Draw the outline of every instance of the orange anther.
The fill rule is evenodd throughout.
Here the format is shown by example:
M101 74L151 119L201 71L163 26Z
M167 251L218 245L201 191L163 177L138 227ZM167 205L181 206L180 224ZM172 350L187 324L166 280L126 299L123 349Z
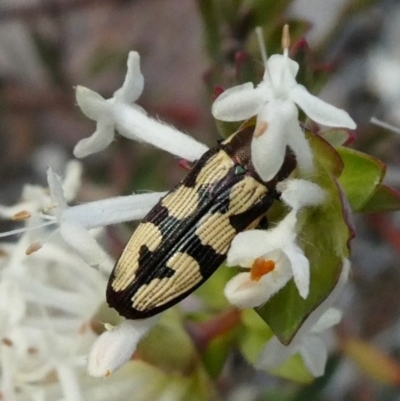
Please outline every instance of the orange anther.
M265 121L263 121L259 123L256 128L253 135L254 137L258 137L262 135L268 128L268 123Z
M285 24L283 28L282 39L282 46L284 50L287 49L289 49L290 45L290 40L289 25L287 24Z
M254 261L250 273L252 282L253 281L258 281L265 275L269 273L274 270L275 266L275 262L271 260L266 260L259 258Z
M42 244L39 242L34 242L29 246L25 252L26 255L29 255L37 251L42 248Z
M19 221L27 219L31 217L31 213L29 211L25 210L22 211L17 213L12 216L12 220L17 221Z

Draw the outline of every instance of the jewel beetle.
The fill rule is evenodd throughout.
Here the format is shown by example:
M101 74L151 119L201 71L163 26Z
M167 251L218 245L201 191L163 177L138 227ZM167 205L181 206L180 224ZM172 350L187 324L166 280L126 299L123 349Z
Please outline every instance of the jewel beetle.
M284 164L274 179L268 182L263 182L256 172L251 160L250 147L254 129L249 127L240 130L227 139L205 153L193 166L187 176L158 202L139 225L123 251L112 272L107 287L107 303L126 319L141 319L153 316L172 306L184 298L207 280L224 261L232 240L237 233L256 226L263 219L274 200L279 199L276 183L287 178L295 167L295 159L288 149Z

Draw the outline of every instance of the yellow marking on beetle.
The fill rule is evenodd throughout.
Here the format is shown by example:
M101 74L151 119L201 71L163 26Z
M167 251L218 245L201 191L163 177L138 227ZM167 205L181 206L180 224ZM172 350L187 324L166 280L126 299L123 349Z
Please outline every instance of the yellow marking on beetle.
M238 214L244 212L250 208L260 199L267 193L268 189L253 178L249 176L247 176L233 186L230 193L229 206L229 214Z
M203 217L200 221L196 233L202 244L211 246L217 253L224 254L228 251L231 241L236 234L236 230L232 226L229 221L229 214L213 213L215 214L209 214Z
M224 151L220 151L210 158L204 166L199 173L196 178L196 185L210 184L214 183L222 179L227 175L230 168L234 165L233 161Z
M139 225L126 246L115 268L115 276L111 287L117 292L125 290L132 282L134 280L136 271L139 266L140 247L144 245L151 251L155 251L162 241L162 234L155 224L148 222Z
M222 254L226 253L229 249L230 244L233 238L236 234L236 230L230 225L229 217L244 212L249 209L261 198L265 195L268 189L251 177L245 177L241 181L234 185L231 191L228 211L225 214L217 213L207 215L200 220L196 233L202 244L211 246L217 253Z
M198 192L196 189L183 186L179 186L177 190L167 195L162 199L161 204L168 209L168 215L179 219L183 219L195 213L198 207L199 201L199 197Z
M133 308L142 311L151 308L158 307L166 303L184 293L202 280L202 276L200 271L200 267L197 261L191 256L181 252L176 252L167 262L167 266L175 271L174 275L168 278L154 278L149 284L141 286L131 299Z

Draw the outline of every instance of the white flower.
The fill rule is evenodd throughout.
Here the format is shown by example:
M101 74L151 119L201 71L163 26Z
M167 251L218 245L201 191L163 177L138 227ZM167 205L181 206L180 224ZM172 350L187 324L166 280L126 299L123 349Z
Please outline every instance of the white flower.
M317 184L300 179L291 179L280 183L277 187L283 201L292 208L291 212L274 228L267 230L251 230L238 234L234 239L228 252L227 261L228 266L240 266L251 270L248 272L240 273L229 281L225 288L225 295L232 304L242 308L256 307L261 305L286 285L289 280L293 278L300 294L304 298L308 297L309 285L309 263L301 248L296 244L297 230L297 214L303 207L320 205L325 199L325 193Z
M322 335L330 328L340 322L342 314L340 310L331 307L340 295L347 281L350 268L349 260L345 259L340 277L337 284L334 289L329 295L310 315L296 334L290 344L286 346L279 342L276 335L269 341L260 353L256 366L257 368L265 370L271 370L277 368L293 355L299 353L302 357L306 367L315 378L323 375L328 354L328 346L323 340Z
M146 335L158 320L160 315L149 318L140 320L126 320L122 323L102 333L96 340L91 349L88 360L88 373L94 377L105 377L110 375L117 369L126 363L132 356L141 338Z
M356 125L346 112L326 103L309 93L305 87L297 83L295 78L300 65L288 57L288 51L286 47L284 55L273 55L265 63L265 71L262 82L255 88L252 83L247 83L229 89L222 93L215 101L212 108L212 112L215 118L225 121L241 121L257 115L257 123L251 147L252 159L257 172L265 182L271 180L279 170L284 160L286 148L288 145L295 154L299 168L306 174L312 172L313 165L311 149L299 124L298 117L298 106L302 109L309 117L318 123L332 127L340 127L355 129Z
M32 193L35 197L31 200L26 200L20 207L29 206L30 211L23 209L14 216L33 217L39 217L46 222L39 224L31 224L24 228L14 230L0 234L1 237L34 229L56 226L52 231L44 231L42 237L37 239L27 250L28 254L35 252L52 236L57 233L61 235L62 239L84 260L90 265L100 265L107 257L105 253L88 230L109 225L143 218L159 200L164 193L156 193L136 194L128 196L111 198L70 207L67 203L67 199L64 193L69 194L70 199L75 196L77 184L67 174L63 184L50 167L47 174L50 196L46 195L44 190L35 189ZM14 212L18 209L14 205L11 209L5 208L2 214L8 217L11 211ZM45 209L48 213L39 213L39 209ZM35 195L43 193L43 198Z
M140 58L138 52L130 51L128 59L128 71L122 87L116 91L111 99L105 99L95 92L81 86L77 86L76 99L78 104L84 114L91 119L97 121L97 129L91 137L81 140L74 149L74 156L83 157L104 149L113 141L115 128L122 135L132 140L143 141L190 161L197 160L208 150L206 146L198 142L189 136L169 126L147 116L142 108L133 103L137 100L143 90L144 80L140 70Z
M50 244L43 251L28 257L23 252L30 240L29 233L24 233L18 242L1 245L7 256L0 258L0 393L4 399L17 401L61 399L78 401L83 399L80 389L80 381L84 374L84 359L95 336L90 327L90 322L103 301L106 279L100 272L90 268L81 260L62 246ZM49 387L57 391L58 397L51 397ZM52 381L47 380L51 375Z
M239 234L234 238L227 256L227 266L240 266L249 269L249 272L239 273L228 282L225 288L225 294L230 303L242 308L256 307L265 303L268 299L285 286L288 281L293 278L301 296L306 299L309 289L309 262L301 249L296 243L296 210L292 210L275 228L266 231L262 230L250 230Z

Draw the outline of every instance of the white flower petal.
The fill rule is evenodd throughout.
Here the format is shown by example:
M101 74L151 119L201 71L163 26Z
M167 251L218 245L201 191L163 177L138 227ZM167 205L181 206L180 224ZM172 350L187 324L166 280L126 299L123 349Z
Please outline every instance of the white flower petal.
M129 104L133 103L138 99L141 94L143 90L144 84L144 78L140 70L140 58L139 53L135 51L131 51L129 54L127 64L127 73L123 84L121 88L116 91L113 96L116 100L124 102Z
M275 294L286 285L288 281L292 278L292 271L287 258L280 258L277 263L273 271L263 276L257 281L251 280L250 273L240 273L231 279L226 285L224 291L226 297L230 303L240 308L250 308L260 306L266 302ZM267 254L264 258L270 259ZM271 260L273 256L271 251Z
M307 258L299 247L293 244L292 246L284 248L284 251L290 260L294 278L295 283L300 295L303 299L307 298L309 292L310 274L310 269L309 262Z
M322 188L313 182L301 179L289 179L281 182L277 184L277 189L281 194L280 198L289 206L297 211L305 207L312 206L320 205L326 199L326 195Z
M107 119L103 119L98 121L96 128L96 130L90 137L80 140L76 145L73 152L75 157L82 158L94 153L101 151L108 147L114 138L114 131L115 127L114 124Z
M275 335L267 343L261 351L256 362L255 366L257 369L268 370L276 369L281 365L295 353L297 352L296 348L291 344L287 346L283 345Z
M110 330L105 332L97 339L93 345L89 355L87 368L89 375L96 377L103 377L108 376L128 361L134 352L140 339L154 326L160 315L141 320L128 320Z
M62 220L65 221L73 222L87 229L106 226L112 224L141 219L156 205L160 198L166 194L162 192L137 194L112 198L91 202L70 207L65 210L62 215Z
M60 227L59 229L61 236L66 243L87 263L92 266L100 265L106 257L105 253L88 231L79 225L75 223L65 221L60 223Z
M271 250L267 242L267 232L262 230L250 230L238 234L234 237L227 255L227 265L232 266L251 267L255 259L262 256L267 252Z
M259 282L251 281L249 273L239 273L228 282L225 287L224 292L227 299L231 304L237 307L242 308L251 308L259 306L266 302L266 295L264 286Z
M265 94L263 90L255 89L251 82L233 87L223 92L215 101L212 106L212 113L215 118L224 121L239 121L247 119L258 114L266 99Z
M342 311L336 308L331 307L327 310L320 318L314 326L312 327L311 332L314 333L319 333L325 331L331 327L337 324L341 321L342 317Z
M287 138L288 132L287 128L291 121L297 121L297 117L298 113L297 109L293 103L286 101L270 101L258 115L258 125L265 121L268 125L266 131L261 135L253 138L251 145L251 153L253 163L257 172L264 181L269 181L275 177L282 165L286 152Z
M291 210L279 223L273 228L266 231L265 236L267 242L271 248L282 248L295 241L296 237L296 233L297 215L295 210Z
M64 196L62 186L59 177L55 174L51 168L50 166L47 171L47 180L49 188L51 200L56 204L59 210L67 207L67 203Z
M312 174L314 166L313 163L313 154L311 148L307 139L306 138L304 133L300 127L297 120L295 121L291 121L286 128L288 131L287 141L287 145L291 148L296 157L297 166L303 174L310 175Z
M317 123L332 127L341 127L351 129L357 128L355 123L348 113L329 104L310 94L304 86L300 85L297 85L290 90L290 97L307 115L309 117Z
M95 121L99 121L101 119L109 117L110 113L109 112L110 106L107 100L97 93L85 87L81 86L77 86L76 91L76 100L78 105L84 114L90 119Z
M164 124L145 115L141 112L130 106L120 103L113 104L113 114L117 128L121 134L129 139L139 139L161 149L190 161L198 160L208 149L205 145L198 142L194 139L170 126Z
M343 259L343 266L341 274L339 278L338 282L333 290L328 296L309 316L303 324L296 335L293 341L298 341L305 335L312 331L313 327L319 322L321 317L329 310L341 294L347 282L350 269L350 263L348 259Z
M70 160L66 165L64 177L63 181L62 186L63 193L66 201L70 201L74 199L80 187L81 183L81 179L83 168L82 163L76 160Z
M282 55L277 54L270 56L267 63L267 67L269 70L269 74L266 70L264 74L264 80L268 81L269 75L271 76L274 85L278 85L280 86L285 83L282 80L286 81L284 86L292 86L296 83L295 78L298 72L299 68L299 64L293 60L289 58Z
M310 334L304 341L299 351L307 368L311 374L315 377L319 377L324 374L328 353L327 348L323 340L315 335Z

